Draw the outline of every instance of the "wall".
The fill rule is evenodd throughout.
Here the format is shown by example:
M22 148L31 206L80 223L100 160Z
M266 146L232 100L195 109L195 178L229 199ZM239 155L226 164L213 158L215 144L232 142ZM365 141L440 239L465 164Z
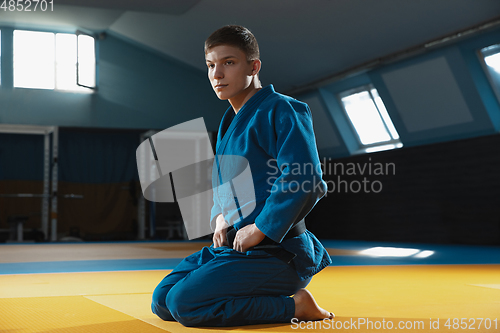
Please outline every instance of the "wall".
M105 39L97 41L98 91L91 94L52 90L13 88L12 67L12 28L0 27L2 34L2 72L0 94L0 123L9 124L27 124L84 127L163 129L195 118L204 117L209 132L217 129L219 121L228 104L218 100L211 88L205 73L167 57L137 46L112 35L108 35Z
M307 219L308 229L323 238L353 240L500 245L500 209L497 201L500 196L500 134L500 106L484 71L477 53L481 48L500 43L500 28L432 50L361 73L296 96L311 104L320 154L325 172L324 178L329 184L329 193L317 205ZM377 89L400 136L403 148L378 153L355 155L359 148L358 140L336 96L341 92L371 83ZM394 171L384 172L386 165L394 166ZM382 164L382 171L376 168Z
M500 134L472 138L349 157L324 161L325 179L329 186L327 195L317 205L306 219L308 229L325 239L338 239L376 241L500 245L500 153Z
M371 70L332 83L326 84L317 89L295 96L299 99L308 100L317 100L311 108L315 117L332 119L333 123L328 134L322 133L318 140L319 151L323 157L340 158L355 154L360 148L355 133L340 104L337 96L341 92L371 83L377 89L397 130L404 147L408 147L493 134L500 132L500 105L489 83L477 53L481 48L500 43L500 30L499 28L401 60L380 66Z
M476 53L478 49L500 42L500 28L440 48L326 85L295 97L309 103L313 114L318 146L322 158L328 158L327 163L395 163L396 175L371 175L370 180L381 180L384 188L381 193L333 193L321 200L308 219L308 226L321 237L330 238L482 244L499 244L498 179L499 155L500 106L488 82ZM136 149L135 139L140 131L151 128L161 129L201 116L205 117L208 130L215 130L228 103L218 101L211 90L205 74L115 36L99 41L99 91L95 94L82 94L43 90L12 88L11 29L2 28L2 85L0 89L0 123L51 125L83 127L87 130L68 129L61 131L61 139L67 145L61 158L61 190L77 194L84 193L98 209L88 210L88 202L61 203L61 213L67 216L66 231L75 226L90 235L97 231L133 234L135 212L126 213L122 207L133 207L132 181L136 181L133 156L125 154L118 163L126 170L118 174L113 163L104 163L96 155L104 152L103 144L119 141L127 145L127 151ZM337 99L337 93L366 84L373 84L383 99L404 144L403 149L358 156L351 156L358 150L357 139ZM40 163L22 154L13 156L8 150L10 136L0 140L0 178L4 191L33 192L39 184L41 175L31 176L31 171L23 171L24 180L38 184L24 184L16 174L30 166L37 170ZM403 102L415 97L410 91L419 91L425 100L415 100L419 107ZM71 154L79 155L86 162L75 167L63 162L76 160ZM346 175L347 180L364 181L364 175ZM338 181L337 174L326 173L325 180ZM10 176L6 176L7 162L12 163ZM39 142L23 150L37 150ZM15 207L2 198L0 205ZM116 134L119 127L131 130ZM37 210L38 203L33 202L30 209ZM20 181L11 188L11 180ZM113 177L101 178L106 172ZM397 90L407 83L406 89Z
M92 94L52 90L13 88L12 28L0 26L2 37L0 103L0 124L59 125L59 183L58 232L62 235L73 234L88 240L134 239L137 235L137 199L142 194L139 186L135 156L135 151L139 143L139 134L149 129L162 129L202 116L209 131L216 131L223 113L228 106L227 102L219 101L213 92L205 73L115 35L108 35L105 39L97 41L98 91ZM43 136L10 134L0 134L0 193L41 193L43 174ZM40 239L39 232L29 231L40 227L41 198L16 198L0 197L0 230L10 228L8 221L20 216L25 216L26 239ZM64 198L68 194L83 195L83 199ZM2 233L0 239L6 239L7 235Z

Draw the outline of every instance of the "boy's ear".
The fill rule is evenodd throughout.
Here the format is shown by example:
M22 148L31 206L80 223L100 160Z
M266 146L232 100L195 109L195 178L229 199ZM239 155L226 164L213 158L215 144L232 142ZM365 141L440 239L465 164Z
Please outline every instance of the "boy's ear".
M256 59L251 62L253 62L252 67L252 75L257 75L260 71L261 67L261 63L260 59Z

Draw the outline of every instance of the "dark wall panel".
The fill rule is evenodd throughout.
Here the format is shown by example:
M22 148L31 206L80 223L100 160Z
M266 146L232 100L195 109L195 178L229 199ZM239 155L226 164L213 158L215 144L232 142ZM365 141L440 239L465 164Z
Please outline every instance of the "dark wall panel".
M473 244L500 244L500 135L495 135L477 138L395 150L328 161L326 162L324 179L329 183L329 193L317 205L308 218L308 228L323 238L361 240L448 243ZM392 166L395 168L381 174L380 167ZM356 175L348 172L353 164L357 169ZM358 192L358 184L363 187L365 182L368 192L361 188ZM359 171L366 164L364 175ZM339 167L344 164L344 171ZM372 172L368 172L371 164Z

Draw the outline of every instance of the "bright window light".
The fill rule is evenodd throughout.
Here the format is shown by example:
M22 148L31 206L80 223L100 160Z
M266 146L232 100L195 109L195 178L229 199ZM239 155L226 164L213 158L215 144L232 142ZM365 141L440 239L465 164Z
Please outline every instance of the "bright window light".
M385 106L376 89L371 89L370 91L373 98L376 106L393 140L394 139L399 139L399 136L390 118L385 107Z
M365 149L366 153L370 153L388 150L399 148L401 148L403 145L401 143L398 143L394 144L389 144L372 147L367 148Z
M348 91L339 95L347 115L351 122L358 136L360 141L363 146L372 146L384 144L386 149L398 148L403 145L399 141L399 136L392 122L383 102L376 89L371 86L365 86L352 91Z
M497 44L481 49L479 53L480 57L483 61L484 65L484 68L490 82L490 84L495 92L498 100L500 101L500 44Z
M55 89L55 61L54 63L55 52L54 33L25 31L15 30L13 47L14 87L34 88L45 89Z
M78 84L83 86L90 87L95 87L95 45L94 38L86 35L78 35Z
M366 145L379 142L389 141L391 138L385 127L374 102L368 91L364 91L342 98L342 101L349 117L359 136L362 144Z
M56 89L74 90L79 88L76 83L76 35L72 34L57 33L56 38Z
M488 66L489 67L498 73L500 73L500 53L496 53L498 54L495 54L485 57L485 61Z
M436 252L428 250L424 250L419 253L413 256L416 258L426 258L434 254Z
M370 248L359 252L360 254L374 257L409 257L421 251L417 249L400 248L388 247L373 247L375 248Z
M72 91L89 92L89 88L95 88L95 58L94 39L89 36L85 36L92 40L92 45L88 42L81 47L81 53L86 56L80 57L84 63L80 69L83 76L94 78L94 81L85 88L77 84L77 66L78 62L77 51L77 35L73 34L61 33L36 32L32 31L14 30L14 87L29 88L66 90Z
M408 248L384 247L374 247L359 252L359 254L374 257L405 257L422 258L426 258L434 254L434 251Z

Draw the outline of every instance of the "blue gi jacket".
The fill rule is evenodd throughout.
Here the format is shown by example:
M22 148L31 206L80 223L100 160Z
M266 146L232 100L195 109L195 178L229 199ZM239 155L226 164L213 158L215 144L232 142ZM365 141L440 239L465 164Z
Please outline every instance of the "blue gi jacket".
M265 235L281 245L284 249L297 255L293 261L299 277L304 280L315 274L332 262L326 250L313 234L307 231L300 235L283 241L284 236L293 225L305 217L326 192L326 184L322 179L322 173L314 135L311 112L306 104L290 97L275 92L273 86L269 85L252 96L236 114L231 106L226 110L220 125L217 139L216 156L235 155L245 157L249 163L253 179L255 198L255 209L247 216L241 214L230 199L234 198L233 193L223 193L224 187L217 187L217 180L214 180L214 203L211 213L211 224L214 225L216 216L222 213L226 221L237 229L254 222Z

